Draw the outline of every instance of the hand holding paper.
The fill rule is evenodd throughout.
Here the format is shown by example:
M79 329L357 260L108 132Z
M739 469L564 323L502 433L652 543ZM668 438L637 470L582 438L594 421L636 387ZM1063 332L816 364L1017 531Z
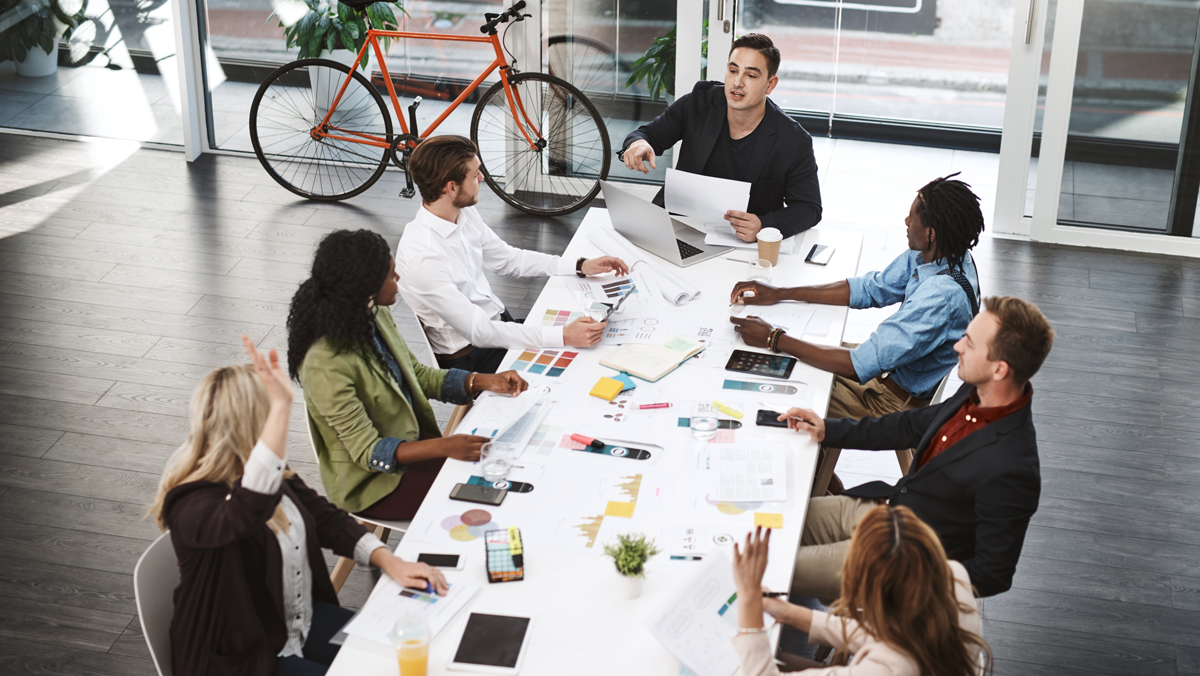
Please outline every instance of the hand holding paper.
M669 212L697 218L706 223L725 223L727 212L732 210L743 214L748 205L751 184L747 182L735 181L684 172L667 168L665 184L665 207Z

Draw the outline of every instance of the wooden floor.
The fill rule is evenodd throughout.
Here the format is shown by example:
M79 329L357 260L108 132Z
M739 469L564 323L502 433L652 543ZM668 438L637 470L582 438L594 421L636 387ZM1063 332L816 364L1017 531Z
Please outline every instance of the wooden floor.
M131 579L134 563L158 532L144 516L166 457L186 436L186 404L192 387L213 366L242 361L238 335L248 334L261 346L282 348L288 300L306 273L315 241L334 227L374 228L394 244L417 203L397 198L397 175L347 204L322 205L299 201L272 183L253 159L207 156L189 166L178 155L111 143L80 143L0 135L0 514L0 673L153 675L136 615ZM985 294L1014 294L1039 303L1059 331L1054 351L1036 380L1034 407L1041 448L1043 497L1026 542L1014 589L985 603L985 631L1001 674L1200 674L1200 340L1200 262L987 239L976 253ZM561 253L580 218L530 219L507 208L485 190L481 210L503 237L517 246ZM517 315L531 306L543 281L496 280L496 289ZM297 414L292 416L291 462L310 483L320 486ZM370 574L358 569L343 592L343 603L358 606L370 589ZM395 309L406 336L416 336L407 309Z

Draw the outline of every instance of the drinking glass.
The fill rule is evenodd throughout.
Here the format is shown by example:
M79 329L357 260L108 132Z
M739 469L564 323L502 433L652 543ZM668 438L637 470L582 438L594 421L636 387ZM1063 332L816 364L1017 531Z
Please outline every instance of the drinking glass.
M768 259L753 259L748 262L749 270L749 281L756 281L766 283L771 282L773 267L771 263Z
M511 470L516 449L510 444L494 442L487 442L481 447L480 468L483 479L489 482L494 483L505 478Z
M716 436L719 420L711 404L707 403L699 403L694 406L690 420L690 428L694 438L704 441L712 439Z
M392 639L398 661L400 676L426 676L427 670L430 629L425 619L419 615L406 615L397 620L392 633Z

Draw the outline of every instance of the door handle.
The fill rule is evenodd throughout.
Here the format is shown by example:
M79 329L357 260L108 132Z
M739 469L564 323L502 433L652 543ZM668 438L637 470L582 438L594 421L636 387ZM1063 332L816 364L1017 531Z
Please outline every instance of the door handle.
M1031 44L1033 26L1035 10L1035 4L1036 0L1029 0L1029 10L1027 20L1027 27L1025 39L1025 44L1027 45Z

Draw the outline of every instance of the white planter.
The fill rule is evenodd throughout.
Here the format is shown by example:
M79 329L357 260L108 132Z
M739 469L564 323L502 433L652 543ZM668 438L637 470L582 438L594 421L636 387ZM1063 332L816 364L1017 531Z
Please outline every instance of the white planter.
M16 68L17 74L26 77L43 77L55 74L57 70L58 54L59 45L56 37L52 53L48 54L38 45L25 52L24 60L17 61Z
M627 599L637 599L641 594L645 577L634 577L622 575L617 573L619 589L622 598Z
M310 84L314 93L314 101L318 115L323 117L335 99L345 77L332 78L328 69L321 69L322 76L315 76L310 71ZM339 103L336 115L353 112L372 103L372 99L363 95L359 90L349 89L350 101L343 100ZM338 49L331 51L322 51L319 58L335 61L354 68L357 54L347 49ZM368 68L364 74L369 78L371 59L368 55Z

